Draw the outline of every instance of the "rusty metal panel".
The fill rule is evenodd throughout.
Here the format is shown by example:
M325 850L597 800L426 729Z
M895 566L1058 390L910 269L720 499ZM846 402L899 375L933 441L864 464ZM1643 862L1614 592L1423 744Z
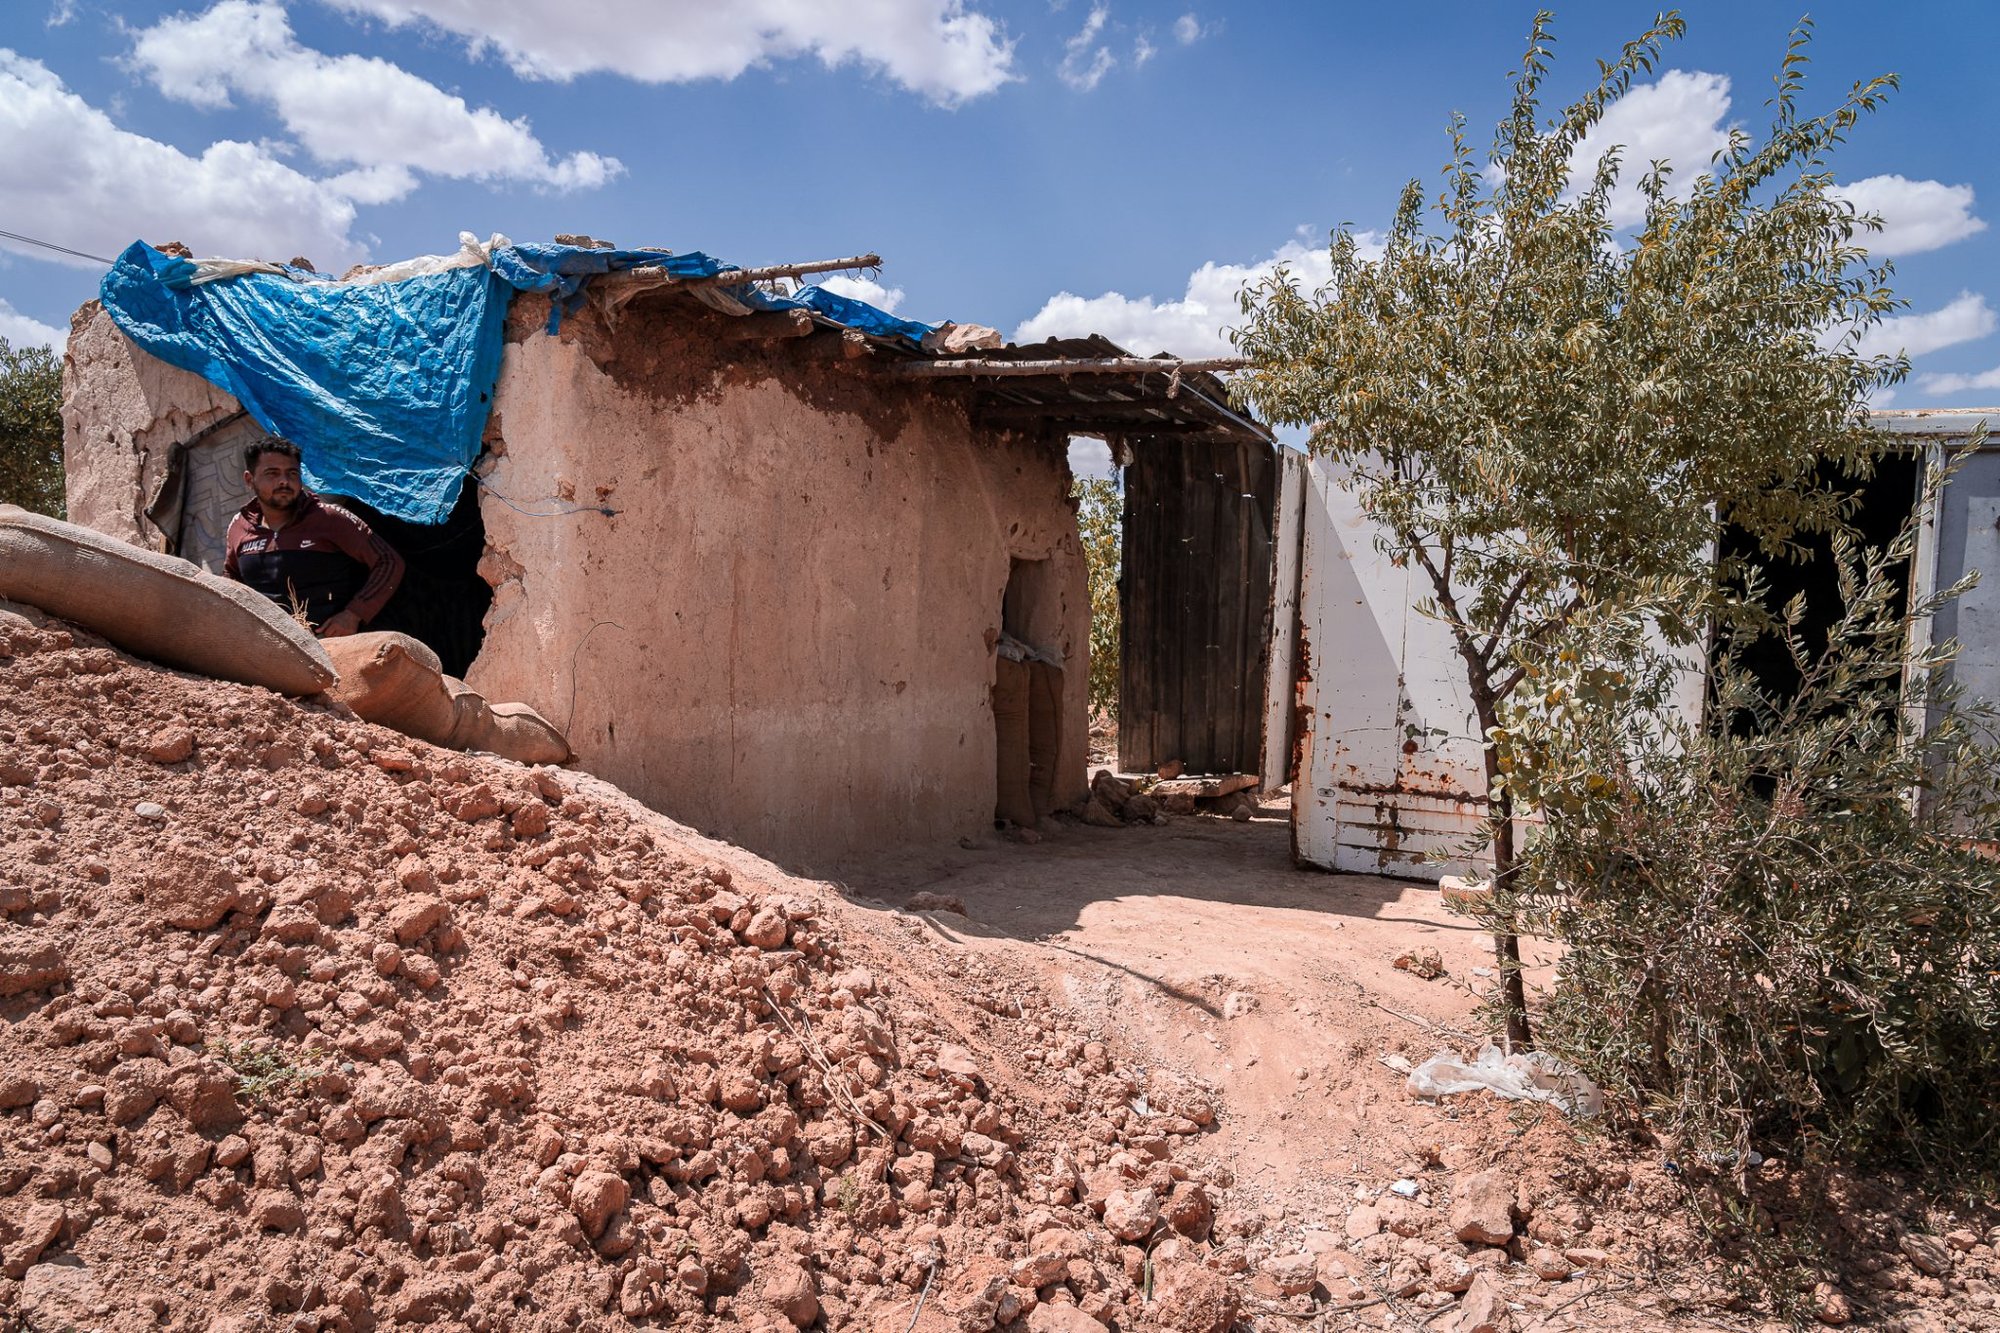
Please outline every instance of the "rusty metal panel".
M1415 609L1426 593L1418 573L1395 567L1377 547L1375 527L1340 484L1340 472L1322 459L1309 464L1304 495L1301 567L1298 770L1293 797L1294 845L1299 862L1333 870L1433 879L1441 873L1478 873L1487 858L1466 854L1488 812L1480 731L1446 626Z
M1263 755L1265 667L1271 620L1272 521L1277 481L1276 448L1264 443L1160 437L1136 442L1125 476L1126 495L1120 604L1123 617L1119 717L1119 764L1125 771L1145 771L1179 759L1190 773L1259 772Z
M1261 774L1264 791L1273 792L1294 780L1293 761L1297 730L1294 717L1298 685L1299 591L1307 468L1307 456L1292 449L1281 449L1273 529L1270 644L1266 664L1264 742Z

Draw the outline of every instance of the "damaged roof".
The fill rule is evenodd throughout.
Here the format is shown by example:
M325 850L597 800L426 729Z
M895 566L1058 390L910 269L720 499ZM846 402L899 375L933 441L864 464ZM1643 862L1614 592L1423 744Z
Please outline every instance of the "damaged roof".
M306 481L318 489L354 496L402 519L427 524L443 520L478 454L501 363L505 315L517 292L549 297L548 331L588 299L612 315L624 303L656 293L683 296L732 318L741 336L787 338L833 329L855 370L962 400L971 421L984 427L1100 436L1127 458L1131 443L1157 437L1269 444L1271 433L1234 408L1216 370L1241 367L1242 361L1133 357L1101 336L1011 346L985 326L912 322L817 285L798 285L802 275L880 265L876 255L745 269L697 252L618 248L583 236L519 245L499 235L484 243L467 233L458 252L353 270L335 281L302 267L251 260L197 260L136 242L113 264L99 288L105 310L136 345L169 364L200 375L234 396L265 430L291 439L307 451Z
M1215 363L1166 357L1137 358L1100 335L1012 345L965 355L940 355L932 359L964 374L921 378L963 394L975 424L999 427L1033 425L1122 442L1162 436L1271 443L1271 431L1231 405L1227 387L1215 372L1200 368ZM1158 361L1158 369L1146 368L1146 361Z

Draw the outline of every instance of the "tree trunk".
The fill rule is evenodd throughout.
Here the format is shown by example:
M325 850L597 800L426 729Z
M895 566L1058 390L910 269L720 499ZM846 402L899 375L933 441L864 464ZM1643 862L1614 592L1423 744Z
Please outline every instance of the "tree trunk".
M1515 1050L1532 1049L1532 1035L1528 1017L1518 933L1511 928L1494 933L1496 961L1501 981L1501 997L1509 1046ZM1512 821L1511 796L1504 790L1488 812L1494 821L1493 855L1494 865L1494 886L1496 893L1509 890L1520 861ZM1497 751L1489 744L1484 758L1490 792L1499 778ZM1482 732L1488 733L1498 720L1486 717L1487 709L1480 709Z

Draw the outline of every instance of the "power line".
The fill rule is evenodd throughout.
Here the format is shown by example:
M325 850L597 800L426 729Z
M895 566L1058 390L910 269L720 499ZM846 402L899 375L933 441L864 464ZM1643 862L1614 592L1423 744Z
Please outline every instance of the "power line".
M0 230L0 238L35 246L104 264L108 266L116 261L9 231Z

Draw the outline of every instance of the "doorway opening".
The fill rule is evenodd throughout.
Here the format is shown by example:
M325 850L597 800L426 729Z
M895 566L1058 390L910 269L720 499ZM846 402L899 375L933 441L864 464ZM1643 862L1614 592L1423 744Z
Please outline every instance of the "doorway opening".
M441 524L422 525L388 515L350 496L328 497L361 518L403 557L407 568L401 585L380 614L366 628L371 631L397 631L418 639L436 652L446 675L463 678L483 643L484 618L492 600L492 589L477 572L486 545L479 509L476 480L468 475L453 509Z
M996 824L1033 828L1056 808L1055 781L1059 753L1064 662L1053 646L1060 640L1061 607L1049 561L1013 559L1003 596L992 700L996 731Z
M1823 533L1801 539L1797 557L1766 556L1740 528L1725 526L1721 543L1724 566L1755 569L1768 589L1767 607L1777 615L1796 598L1803 598L1804 614L1797 628L1808 663L1815 662L1825 653L1830 633L1844 611L1831 538ZM1863 482L1827 473L1825 481L1854 498L1850 520L1865 548L1884 549L1898 537L1912 516L1923 481L1923 458L1913 451L1890 454L1878 460L1874 474ZM1797 696L1802 683L1802 670L1782 642L1769 633L1743 648L1742 661L1761 692L1780 704ZM1908 607L1911 572L1907 565L1895 573L1899 584L1893 610L1899 615Z
M420 524L393 517L354 497L328 493L325 498L356 514L403 556L407 571L395 595L367 629L407 633L437 652L445 673L462 678L479 651L493 591L477 571L486 546L475 478L468 476L449 515L439 524ZM158 493L149 504L147 515L169 540L168 550L218 575L223 569L226 533L232 519L251 497L243 481L243 448L269 435L248 413L239 411L207 428L185 444L174 448Z

